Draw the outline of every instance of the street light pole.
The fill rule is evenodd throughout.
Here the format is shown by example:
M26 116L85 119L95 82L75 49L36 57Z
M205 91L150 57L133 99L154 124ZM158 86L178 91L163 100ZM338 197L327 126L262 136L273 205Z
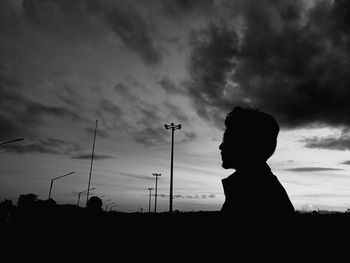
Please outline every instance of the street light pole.
M162 176L161 175L160 173L153 173L153 176L157 177L156 178L155 193L155 205L154 212L157 213L157 184L158 176Z
M177 125L176 126L173 122L169 125L165 124L164 126L166 130L171 129L172 133L171 148L171 164L170 181L170 193L169 208L169 212L172 213L173 209L173 158L174 152L173 154L174 142L174 132L176 129L180 129L182 128L181 124Z
M110 202L112 203L105 204L105 209L106 213L108 210L107 209L108 205L112 205L116 202Z
M1 146L6 144L15 142L24 140L24 138L22 137L20 138L13 139L3 142L1 142L0 145Z
M78 197L77 206L79 206L80 201L80 197L82 193L86 192L89 190L85 190L83 191L82 191L78 193ZM96 189L95 187L93 188L91 188L90 191Z
M90 170L89 174L88 187L87 186L88 191L87 192L86 205L86 207L88 202L89 196L89 192L91 180L91 176L93 161L95 145L96 135L98 120L96 120L94 134L93 145L91 159Z
M62 175L52 179L51 182L50 186L48 199L50 199L51 195L52 188L53 184L53 181L72 174L75 172L70 172L70 173Z
M149 192L150 192L149 195L149 214L151 211L151 191L154 189L152 188L148 188Z

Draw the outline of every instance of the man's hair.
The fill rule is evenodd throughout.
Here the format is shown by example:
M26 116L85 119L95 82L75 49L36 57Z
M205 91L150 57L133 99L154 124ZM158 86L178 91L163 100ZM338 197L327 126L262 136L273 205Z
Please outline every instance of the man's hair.
M279 126L277 122L274 117L257 109L243 109L240 107L235 107L226 117L225 122L226 130L228 134L226 135L230 136L230 131L234 131L235 134L239 134L240 138L237 139L244 140L247 144L247 146L253 146L255 150L254 152L266 161L274 152L276 147L278 132L279 134Z

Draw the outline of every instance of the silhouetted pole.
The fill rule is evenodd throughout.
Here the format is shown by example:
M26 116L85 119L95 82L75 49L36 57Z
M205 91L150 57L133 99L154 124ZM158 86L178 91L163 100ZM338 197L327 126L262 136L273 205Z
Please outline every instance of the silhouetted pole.
M89 196L89 192L91 180L91 176L92 170L93 161L95 145L96 133L97 129L98 125L97 127L98 120L96 120L94 135L93 144L91 159L90 169L89 176L88 186L87 190L88 188L87 194L86 205L86 207L88 202Z
M173 209L173 158L174 152L173 154L174 142L174 130L183 128L182 127L181 124L177 125L176 126L173 122L169 125L166 124L164 125L165 129L171 129L172 133L171 148L171 165L170 182L170 193L169 208L169 212L172 213Z
M149 192L150 192L149 195L149 214L151 211L151 191L154 189L152 188L148 188Z
M79 206L80 201L80 197L82 193L89 191L87 190L83 190L85 191L82 191L78 193L78 197L77 206ZM92 190L96 189L97 188L94 188L96 187L89 189Z
M1 142L0 145L1 146L6 144L15 142L24 140L24 138L22 137L20 138L13 139L3 142Z
M153 173L153 176L157 177L156 178L155 193L155 206L154 211L156 214L157 210L157 182L158 176L161 176L160 172L159 174L157 173Z
M107 209L108 205L112 205L116 202L110 202L112 203L105 204L105 210L107 213Z
M50 199L51 195L52 188L53 184L53 181L72 174L75 172L70 172L70 173L62 175L52 179L51 182L50 186L48 199Z

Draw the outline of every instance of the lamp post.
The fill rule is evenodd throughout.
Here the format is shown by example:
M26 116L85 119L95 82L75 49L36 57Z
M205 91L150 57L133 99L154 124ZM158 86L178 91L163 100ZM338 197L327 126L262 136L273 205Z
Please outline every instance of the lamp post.
M83 191L82 191L78 193L78 197L77 206L79 206L80 201L80 197L82 193L86 192L89 190L85 190ZM91 190L89 191L96 189L95 187L93 188L88 189Z
M112 203L105 204L105 210L107 213L107 209L108 205L112 205L116 202L110 202Z
M87 190L88 188L86 202L86 207L88 202L89 196L89 192L91 180L92 167L93 163L94 153L95 147L96 135L98 124L98 120L96 120L94 134L93 143L91 159L90 168L88 184Z
M24 140L24 138L22 137L20 138L13 139L3 142L1 142L0 145L1 146L6 144L15 142Z
M157 213L157 181L159 176L161 176L161 174L159 173L153 173L153 176L157 177L156 178L155 193L155 205L154 212Z
M154 189L152 188L148 188L149 192L149 214L151 211L151 191Z
M50 199L51 195L52 188L53 184L53 181L72 174L75 172L70 172L70 173L62 175L52 179L51 181L49 193L48 199Z
M171 129L172 133L171 148L171 164L170 181L170 193L169 208L169 212L172 213L173 209L173 158L174 152L173 154L174 142L174 131L182 128L181 124L177 125L176 126L173 122L169 125L165 124L164 126L166 130Z

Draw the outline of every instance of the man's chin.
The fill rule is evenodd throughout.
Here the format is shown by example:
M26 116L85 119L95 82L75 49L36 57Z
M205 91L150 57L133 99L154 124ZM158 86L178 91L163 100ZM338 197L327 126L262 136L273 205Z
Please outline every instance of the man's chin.
M232 165L227 163L223 161L222 163L222 167L225 169L232 169L233 168Z

